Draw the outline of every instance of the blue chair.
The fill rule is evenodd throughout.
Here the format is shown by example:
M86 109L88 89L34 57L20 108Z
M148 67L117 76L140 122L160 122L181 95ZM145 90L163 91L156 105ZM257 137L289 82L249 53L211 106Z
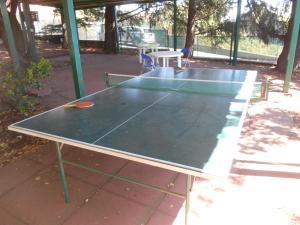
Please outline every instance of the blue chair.
M144 69L151 70L153 70L157 68L158 67L160 66L156 66L151 57L148 55L142 53L141 55L142 61L143 62L142 67L141 74L143 73Z
M183 52L182 63L183 67L186 67L188 64L188 67L190 67L190 63L191 49L189 48L182 48L181 51L182 54Z

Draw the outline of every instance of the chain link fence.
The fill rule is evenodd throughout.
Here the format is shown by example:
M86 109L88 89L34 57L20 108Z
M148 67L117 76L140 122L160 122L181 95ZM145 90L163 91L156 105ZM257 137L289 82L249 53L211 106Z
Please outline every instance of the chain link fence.
M283 41L269 34L268 41L262 41L260 34L260 32L268 32L264 30L260 30L252 31L258 18L255 18L255 13L250 13L250 7L246 5L242 5L240 37L238 51L238 60L272 63L275 63L283 48ZM232 3L231 4L226 16L215 25L217 27L221 27L227 24L227 29L222 30L220 35L213 35L214 32L208 33L204 35L196 35L193 50L193 56L202 58L221 59L228 60L232 58L234 34L234 27L237 9L237 2ZM174 37L172 33L158 27L153 28L134 26L122 27L124 26L118 28L118 38L121 49L124 48L136 48L140 42L155 42L159 44L160 48L167 48L174 49ZM274 20L270 20L267 25L275 29L280 30L281 22L278 22L278 15ZM177 49L182 49L185 45L185 36L178 35L177 38ZM99 27L97 35L97 39L104 42L104 33L105 33L103 25L96 25ZM93 29L80 33L80 39L89 38L90 34L96 30L93 26ZM268 8L272 13L272 3L267 3L259 10ZM284 28L279 35L284 36L285 32ZM280 5L282 0L278 0L277 4ZM279 6L278 11L282 10Z

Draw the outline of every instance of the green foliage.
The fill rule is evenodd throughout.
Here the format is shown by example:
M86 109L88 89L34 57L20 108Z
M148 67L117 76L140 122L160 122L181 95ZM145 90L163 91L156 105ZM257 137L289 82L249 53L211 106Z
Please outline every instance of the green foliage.
M83 17L86 17L86 21L87 20L91 22L95 22L100 20L104 18L104 15L105 11L104 7L100 8L93 8L80 10L81 14L85 16Z
M231 1L225 0L201 0L201 1L195 1L196 13L194 21L195 29L195 34L205 36L209 38L212 46L217 47L226 40L226 36L228 36L228 31L224 29L225 23L224 19L229 10L231 6ZM165 29L172 33L173 25L173 3L166 2L163 6L156 11L154 13L156 21L156 25ZM177 35L181 36L185 36L187 27L189 2L188 0L184 0L181 4L178 5L177 22Z
M28 115L34 108L36 104L36 100L33 96L29 96L27 93L28 90L33 88L38 89L42 88L41 80L46 77L50 76L52 70L52 66L47 59L42 58L37 64L33 62L27 67L26 71L22 77L18 77L16 73L12 72L8 72L5 77L2 83L3 93L6 98L7 103L11 108L16 110L25 115Z
M267 45L272 39L277 38L283 41L287 31L288 23L288 18L285 18L286 12L287 14L288 3L284 1L283 11L280 11L278 7L274 7L268 4L264 1L258 0L247 0L247 5L248 11L242 15L241 26L243 32L247 34L252 36L256 36L262 40Z
M26 83L27 83L25 78L21 79L17 77L15 73L11 72L8 72L10 73L7 73L3 81L2 86L3 89L6 102L10 107L10 108L15 109L19 112L25 115L27 115L33 108L36 103L35 99L32 97L27 95L24 87Z
M96 22L104 18L104 7L101 8L93 8L80 10L76 10L76 18L77 26L82 28L86 29L91 26L93 22ZM60 17L63 13L61 9L58 8L54 10L54 17ZM57 26L55 25L46 25L49 26ZM62 25L57 25L60 26Z
M249 52L252 53L256 54L267 55L277 57L281 52L283 47L283 43L282 42L274 41L274 43L271 42L271 41L267 44L263 42L260 38L256 37L241 37L239 47L239 51Z
M25 75L26 85L32 88L39 89L41 89L43 86L41 82L42 79L48 77L52 71L52 66L49 62L49 61L42 57L38 63L31 62L31 63L27 69Z
M8 143L6 143L2 142L1 144L0 142L0 154L1 152L2 151L3 151L9 148L9 147Z
M136 7L131 10L122 11L118 9L117 14L118 24L122 26L140 26L144 24L146 22L152 24L157 18L153 14L153 10L157 9L161 4L162 3L146 3L144 4L136 4ZM105 8L103 7L101 8L94 8L79 10L77 10L77 21L78 27L81 27L86 29L90 26L91 26L93 22L97 22L100 21L104 22L105 12Z
M76 14L77 15L76 18L77 26L85 29L89 28L92 24L93 23L99 21L99 20L104 18L104 8L90 8L92 9L88 9L78 10Z
M168 33L172 33L173 29L174 20L174 16L173 9L174 11L174 6L173 2L163 2L162 6L158 8L152 13L151 20L153 25L161 28L168 31ZM178 10L177 19L178 17L177 24L177 35L182 35L185 33L186 27L186 21L184 21L183 14L182 14L184 10L182 4L178 5Z
M42 30L41 28L43 34L48 35L62 34L62 25L54 25L50 24L48 25L47 25L43 27L42 26Z
M278 57L278 56L282 50L283 46L283 43L278 41L274 40L274 43L265 44L262 40L257 37L242 37L240 38L239 47L239 51L252 53L271 56ZM198 36L197 35L198 41L197 39L197 43L201 43L199 44L210 47L216 47L212 44L211 40L216 37ZM223 43L219 44L218 48L230 50L230 41L231 40L230 36L226 36L225 39Z
M291 1L287 0L278 1L276 8L273 4L267 4L267 0L247 0L246 12L242 15L241 24L242 35L247 36L255 36L259 38L266 44L276 39L283 40L285 34L287 30L288 22L288 17ZM196 15L193 21L195 26L195 35L200 35L209 38L209 45L213 47L221 47L228 42L228 38L233 31L233 22L228 20L228 15L230 15L232 9L235 10L237 2L230 0L195 0ZM174 6L173 1L165 1L155 3L141 4L129 11L118 11L118 26L141 26L145 24L161 29L167 30L169 35L173 32ZM177 22L177 36L186 36L188 17L189 0L178 1ZM95 8L80 11L81 16L77 23L84 27L88 27L90 23L101 20L104 21L104 8Z

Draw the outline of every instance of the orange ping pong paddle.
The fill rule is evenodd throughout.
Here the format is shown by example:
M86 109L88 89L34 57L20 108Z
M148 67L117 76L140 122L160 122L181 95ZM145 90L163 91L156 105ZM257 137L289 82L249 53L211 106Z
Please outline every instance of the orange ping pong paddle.
M64 105L64 108L85 108L92 107L94 104L94 102L90 101L82 101L78 102L71 103Z

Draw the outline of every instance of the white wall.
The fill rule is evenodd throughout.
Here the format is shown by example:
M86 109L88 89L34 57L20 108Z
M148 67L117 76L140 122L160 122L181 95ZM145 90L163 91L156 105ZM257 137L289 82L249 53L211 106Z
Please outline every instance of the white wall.
M30 10L33 11L38 11L39 21L34 23L37 33L40 32L43 27L50 24L56 25L57 24L61 24L61 20L60 16L54 16L54 12L53 12L55 8L51 7L34 5L30 5ZM79 39L82 40L99 40L103 39L103 37L99 37L99 33L101 29L101 26L99 22L95 23L93 23L89 28L88 26L87 30L80 28L78 29ZM77 11L76 15L79 19L80 17L80 12Z
M53 7L42 6L34 5L30 5L30 11L38 11L39 21L35 22L34 23L36 31L36 32L40 32L43 27L50 24L57 25L57 24L61 24L61 20L60 16L58 16L54 17L54 12L53 12L55 8Z

